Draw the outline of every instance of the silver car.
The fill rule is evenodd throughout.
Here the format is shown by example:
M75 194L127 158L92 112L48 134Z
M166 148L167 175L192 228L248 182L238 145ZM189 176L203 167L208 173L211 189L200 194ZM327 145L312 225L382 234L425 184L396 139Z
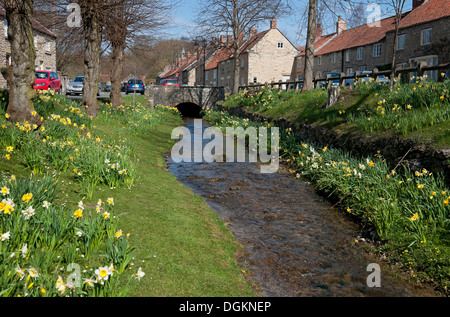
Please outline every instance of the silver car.
M81 95L83 94L83 90L84 76L77 76L74 80L67 85L66 90L66 94L69 95ZM100 83L98 83L98 89L97 93L98 97L100 95L101 87Z
M71 82L67 85L66 90L66 94L68 95L72 95L72 94L76 95L77 94L81 95L83 92L83 88L84 76L78 76Z

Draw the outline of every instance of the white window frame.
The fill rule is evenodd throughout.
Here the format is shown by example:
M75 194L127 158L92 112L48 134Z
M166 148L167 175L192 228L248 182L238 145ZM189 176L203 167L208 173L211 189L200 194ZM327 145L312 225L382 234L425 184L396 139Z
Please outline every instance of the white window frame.
M363 60L364 54L364 48L362 47L358 47L357 50L357 60Z
M432 29L431 27L429 28L423 29L421 32L421 45L426 45L431 44Z
M349 49L345 51L345 60L346 62L350 62L350 50Z
M317 57L318 65L322 65L322 56L319 56Z
M406 35L404 34L400 34L402 35L398 35L397 40L397 50L404 50L405 48L406 40L405 42L406 38Z
M257 77L253 77L253 82L255 85L258 81Z
M278 42L277 46L280 50L281 49L284 47L284 43L282 42Z
M373 57L381 57L381 53L382 45L381 43L378 43L373 45Z

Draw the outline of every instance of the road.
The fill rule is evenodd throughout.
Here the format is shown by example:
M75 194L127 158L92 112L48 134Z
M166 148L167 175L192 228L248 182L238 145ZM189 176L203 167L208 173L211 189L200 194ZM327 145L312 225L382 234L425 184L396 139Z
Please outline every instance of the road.
M100 99L105 99L109 98L110 94L109 92L101 92L99 97L97 98ZM80 100L82 99L82 95L67 95L66 94L67 98L75 100ZM122 96L124 96L127 94L123 93L122 92Z

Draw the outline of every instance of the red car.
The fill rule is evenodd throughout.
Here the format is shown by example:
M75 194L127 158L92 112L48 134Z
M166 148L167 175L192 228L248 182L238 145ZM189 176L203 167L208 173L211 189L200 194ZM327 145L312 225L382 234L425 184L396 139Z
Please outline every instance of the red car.
M52 90L58 92L56 93L61 93L62 87L62 83L58 76L55 72L49 71L36 71L36 78L35 83L33 87L36 90Z
M180 85L177 79L164 79L160 81L160 85L167 86L177 86L179 87Z

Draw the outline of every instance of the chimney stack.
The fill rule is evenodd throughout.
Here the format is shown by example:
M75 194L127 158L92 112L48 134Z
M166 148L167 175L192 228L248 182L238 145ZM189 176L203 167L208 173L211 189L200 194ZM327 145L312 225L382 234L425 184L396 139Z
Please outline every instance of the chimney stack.
M273 29L277 29L277 20L274 18L272 18L270 22L270 28Z
M231 35L227 35L227 42L230 43L233 41L233 36Z
M315 39L319 38L322 34L323 30L320 23L318 25L317 23L316 30Z
M347 28L347 22L346 22L342 20L342 16L340 15L339 14L338 19L336 33L339 34L343 32L341 31L345 31Z
M257 34L257 29L253 27L251 29L250 27L249 36L251 38Z
M420 6L428 0L412 0L412 8L413 10L418 7Z
M225 43L226 41L226 35L220 35L220 43Z

